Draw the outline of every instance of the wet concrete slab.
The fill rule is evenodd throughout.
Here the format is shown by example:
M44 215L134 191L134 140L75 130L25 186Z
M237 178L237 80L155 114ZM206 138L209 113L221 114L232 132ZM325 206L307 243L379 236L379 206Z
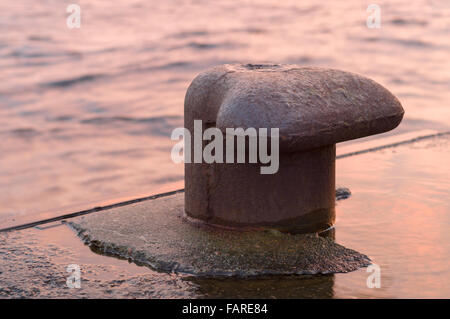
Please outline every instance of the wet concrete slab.
M96 214L80 217L70 221L70 225L78 231L78 235L94 250L106 254L130 259L137 263L147 265L156 270L168 272L176 272L204 276L246 276L276 274L323 274L349 272L370 264L369 257L335 243L332 238L326 238L313 234L294 235L270 229L260 229L244 231L237 231L196 224L184 217L184 194L177 194Z
M40 229L36 228L4 233L0 233L0 299L7 298L61 298L65 299L82 298L191 298L196 296L196 287L182 277L172 274L157 273L146 267L139 266L126 260L109 257L94 253L76 237L75 232L67 226L59 222ZM80 267L80 288L68 286L67 281L73 273L66 271L70 265Z

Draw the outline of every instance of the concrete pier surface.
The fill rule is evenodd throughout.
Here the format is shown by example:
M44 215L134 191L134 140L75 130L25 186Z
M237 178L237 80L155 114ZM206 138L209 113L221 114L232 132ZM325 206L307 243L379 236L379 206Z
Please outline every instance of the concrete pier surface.
M383 148L379 145L392 144L392 140L363 147L352 143L351 154L358 154L337 159L337 185L350 188L352 194L350 198L337 202L336 243L362 252L381 268L381 289L372 289L367 286L368 268L362 268L352 272L323 275L298 275L214 278L154 271L150 267L140 266L127 260L109 257L93 246L84 245L71 228L58 222L22 230L0 233L0 298L181 298L431 298L446 298L450 293L450 280L448 269L450 234L448 227L450 188L450 134L445 133L426 138L413 138L414 142L400 144L396 139L393 147ZM65 268L73 263L81 267L81 289L69 289L65 281L69 275ZM98 211L90 215L113 224L113 220L106 218L108 211ZM119 241L124 239L114 233L115 229L111 226L112 233L107 236ZM81 222L74 218L65 222ZM168 236L159 230L161 237Z
M100 214L93 214L73 219L68 223L78 231L78 235L95 250L102 253L129 259L137 263L147 265L156 270L204 276L245 276L275 274L322 274L348 272L370 264L369 257L335 243L332 238L324 238L314 234L286 234L274 229L232 230L219 228L194 222L184 217L184 194L181 193L110 210Z

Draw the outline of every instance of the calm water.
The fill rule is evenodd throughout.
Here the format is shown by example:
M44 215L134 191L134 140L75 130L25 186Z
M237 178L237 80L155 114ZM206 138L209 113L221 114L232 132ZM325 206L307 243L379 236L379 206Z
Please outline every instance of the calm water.
M7 218L124 196L153 193L165 185L176 183L182 186L183 166L171 163L170 152L173 143L169 138L172 129L182 125L184 92L196 74L213 65L235 62L262 62L269 61L333 67L364 74L383 84L399 97L406 110L406 119L398 131L432 128L439 130L448 129L450 122L450 4L449 0L380 1L382 22L381 29L367 29L366 24L368 1L355 0L349 1L213 1L80 0L82 24L80 29L68 29L66 25L66 7L71 1L49 0L1 0L0 8L0 222Z

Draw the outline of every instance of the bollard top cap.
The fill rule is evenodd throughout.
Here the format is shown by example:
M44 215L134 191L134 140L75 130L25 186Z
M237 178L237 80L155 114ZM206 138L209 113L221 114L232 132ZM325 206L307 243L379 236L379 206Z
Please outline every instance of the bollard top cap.
M384 87L372 80L357 74L333 69L279 64L231 64L215 67L202 73L195 78L188 89L185 100L185 126L189 127L196 118L221 129L224 133L227 128L279 128L280 150L289 152L300 151L385 132L397 128L403 117L404 111L398 99Z

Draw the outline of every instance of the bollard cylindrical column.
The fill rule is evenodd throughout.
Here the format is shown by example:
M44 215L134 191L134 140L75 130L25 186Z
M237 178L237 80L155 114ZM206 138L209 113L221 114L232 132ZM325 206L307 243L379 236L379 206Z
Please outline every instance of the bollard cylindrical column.
M395 128L401 121L404 111L399 101L385 88L373 81L359 75L337 70L273 64L239 64L216 67L197 76L188 89L185 100L185 127L194 134L194 121L201 120L202 132L211 127L219 129L224 135L224 146L228 128L237 129L277 129L279 133L279 148L271 149L278 157L279 163L278 170L272 174L261 174L261 167L269 165L261 162L248 163L248 146L246 146L246 163L214 162L185 163L185 212L189 217L214 225L237 228L266 227L294 233L319 232L333 225L335 217L335 143L384 132ZM197 150L191 142L191 155Z

